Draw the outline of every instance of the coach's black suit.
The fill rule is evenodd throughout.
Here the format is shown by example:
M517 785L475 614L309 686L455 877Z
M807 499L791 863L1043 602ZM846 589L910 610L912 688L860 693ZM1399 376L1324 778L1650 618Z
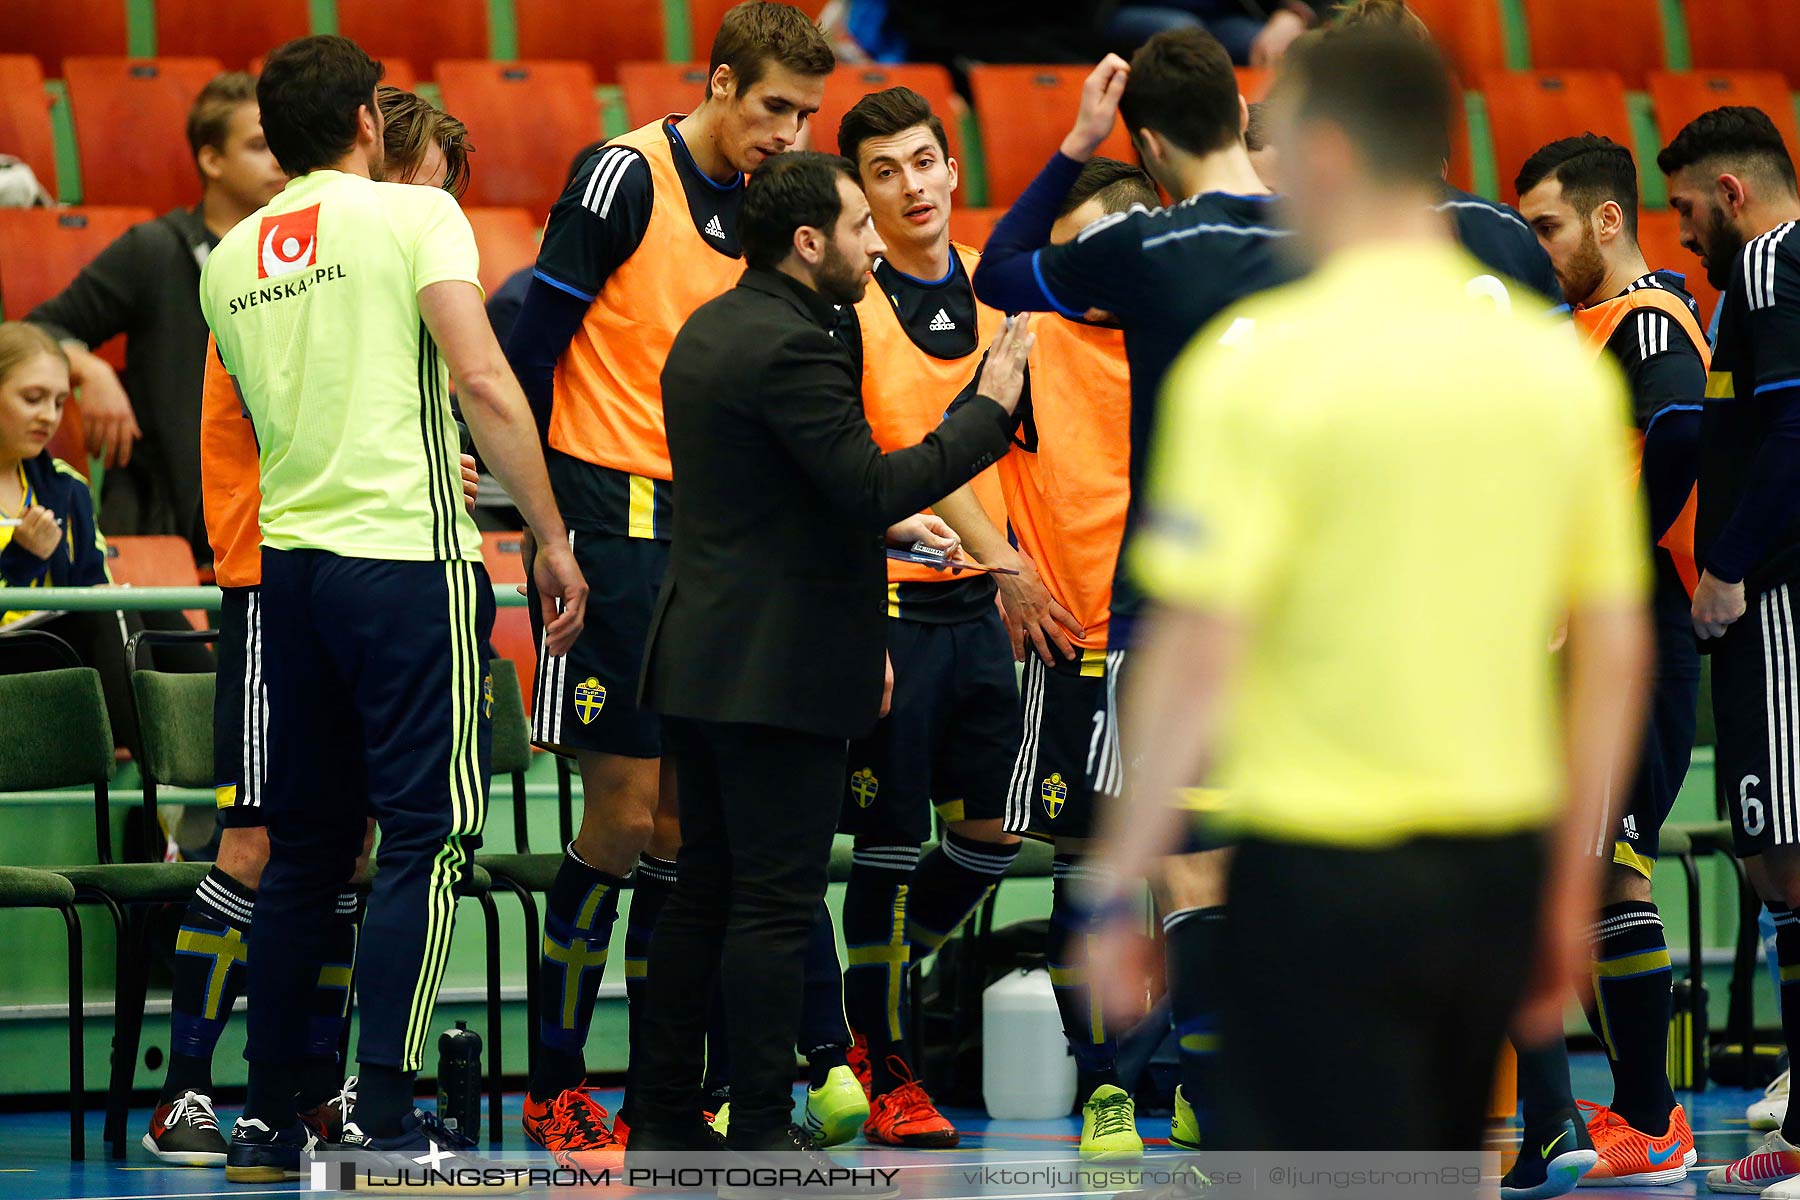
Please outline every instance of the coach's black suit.
M884 530L959 487L1006 451L1012 423L1002 407L983 397L961 408L920 444L885 456L873 439L848 351L830 335L837 311L821 294L781 273L750 269L735 289L701 307L680 330L661 376L675 488L673 547L646 654L641 700L665 716L668 751L677 766L683 841L677 883L652 940L634 1131L688 1129L700 1110L706 1008L720 967L726 973L732 1077L730 1142L748 1148L765 1144L790 1123L794 1044L806 942L827 883L829 854L844 785L846 740L869 731L879 715L886 640Z

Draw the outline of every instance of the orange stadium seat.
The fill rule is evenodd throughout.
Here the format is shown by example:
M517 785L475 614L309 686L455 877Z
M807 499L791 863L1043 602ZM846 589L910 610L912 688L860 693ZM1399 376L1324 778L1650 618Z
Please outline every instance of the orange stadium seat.
M691 112L705 95L708 74L705 63L673 63L657 61L623 62L618 70L629 126L635 129L669 114Z
M601 135L601 120L592 68L581 62L499 62L459 60L439 62L435 70L444 108L466 122L478 156L465 202L471 205L525 207L534 219L544 218L562 189L568 162L578 149Z
M1666 145L1690 120L1714 108L1727 105L1745 105L1760 108L1771 117L1787 143L1790 155L1800 148L1800 131L1786 78L1774 71L1700 71L1678 73L1653 71L1648 80L1660 141Z
M146 205L158 211L198 203L200 186L185 135L186 117L194 98L222 68L213 58L167 58L71 57L64 68L76 131L84 203Z
M9 53L24 53L36 56L47 79L61 77L63 58L72 55L124 55L128 48L127 0L5 0L0 5L0 45Z
M1687 289L1697 300L1703 327L1709 323L1720 294L1708 281L1698 258L1680 244L1678 216L1671 210L1646 210L1640 210L1638 235L1640 247L1650 268L1677 272L1685 276Z
M952 240L979 250L983 248L994 226L1006 210L998 208L953 207L949 223Z
M166 534L107 537L107 568L115 584L139 587L194 587L200 584L200 576L189 542L184 538ZM195 629L208 629L206 613L199 610L186 610L184 616Z
M1019 65L983 65L973 67L969 73L987 169L988 205L1010 206L1058 147L1078 109L1082 83L1090 68L1081 66ZM1099 149L1100 154L1128 161L1136 161L1122 121Z
M1783 72L1791 83L1800 84L1800 21L1796 21L1792 0L1683 0L1693 65L1697 69L1722 68L1769 69Z
M538 245L538 225L532 214L521 208L491 208L471 207L464 210L474 232L480 257L479 279L484 290L490 295L513 274L535 262Z
M696 59L709 59L711 46L726 11L739 0L687 0L691 37L690 52ZM817 20L826 6L824 0L796 0L795 6Z
M1235 69L1239 90L1247 102L1256 103L1265 99L1274 79L1275 74L1272 70L1260 68L1239 67Z
M432 0L428 19L421 19L419 6L394 0L337 0L339 32L385 63L389 54L401 57L427 70L432 62L439 59L483 58L489 56L488 0Z
M1617 74L1603 71L1566 71L1558 72L1494 72L1483 78L1493 137L1493 144L1502 200L1517 204L1513 182L1519 169L1531 153L1552 140L1591 131L1629 146L1634 145L1623 85Z
M418 77L410 60L398 57L386 57L375 56L383 67L382 82L409 91L417 90ZM260 56L251 60L248 69L252 75L260 75L265 59Z
M514 0L519 56L524 59L576 59L591 65L600 83L615 83L620 63L666 57L662 2L595 3L591 0Z
M949 74L943 67L933 64L841 65L828 80L821 109L810 121L813 149L837 153L837 131L843 116L866 94L904 85L919 93L944 123L952 156L962 160L964 152L961 133L961 115L966 109L955 91Z
M1642 88L1646 74L1665 65L1664 46L1659 0L1523 0L1529 30L1532 66L1539 70L1565 70L1573 68L1614 71L1631 87Z
M156 0L157 53L166 56L203 55L217 58L230 70L244 69L252 59L262 57L284 42L310 34L309 0L259 0L255 3L220 4L215 0Z
M140 587L197 587L199 575L190 545L186 539L170 534L108 537L108 567L115 583Z
M527 712L531 711L536 669L536 647L532 632L528 610L520 607L497 607L490 644L495 654L514 662ZM495 592L510 591L527 581L520 555L522 535L516 531L490 532L481 535L484 562Z
M0 209L0 315L9 320L23 319L34 307L59 293L87 264L127 229L156 215L150 209L138 207L48 209ZM96 351L117 368L123 367L123 340L114 338Z
M1458 74L1466 78L1476 78L1489 71L1503 70L1507 67L1506 48L1498 0L1407 0L1407 7L1423 20Z
M20 158L29 166L45 189L54 196L58 189L53 134L50 119L50 100L45 90L39 62L31 55L0 54L0 152Z

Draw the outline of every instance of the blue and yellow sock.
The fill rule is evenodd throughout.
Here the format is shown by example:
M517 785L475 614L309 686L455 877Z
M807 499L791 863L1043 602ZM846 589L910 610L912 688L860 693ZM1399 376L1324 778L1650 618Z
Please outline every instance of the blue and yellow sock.
M1668 1078L1667 1050L1672 1004L1672 970L1663 923L1653 902L1628 901L1604 907L1592 931L1594 992L1598 1023L1614 1076L1614 1095L1611 1107L1633 1127L1654 1137L1664 1135L1675 1100Z
M1003 877L1019 853L1020 843L1003 844L984 842L947 830L939 846L920 862L914 875L908 911L908 941L915 961L932 955L973 914Z
M1053 899L1046 950L1047 962L1065 1035L1078 1069L1077 1103L1102 1084L1117 1084L1116 1042L1105 1026L1100 1006L1096 1001L1086 971L1086 947L1093 927L1088 915L1076 900L1092 874L1077 855L1057 854L1053 861Z
M248 938L256 892L215 866L202 880L185 910L177 936L173 975L171 1048L168 1070L158 1102L168 1102L188 1090L211 1092L211 1063L216 1046L244 983Z
M580 1085L585 1076L584 1047L603 973L623 880L585 864L570 846L547 896L539 990L541 1008L538 1063L530 1079L530 1097L542 1103L552 1099L563 1091Z
M908 906L921 848L913 845L866 846L859 843L854 849L852 869L843 900L842 918L848 958L844 977L844 999L850 1027L866 1037L876 1096L892 1090L898 1082L887 1063L890 1054L907 1059L905 987L910 955L908 940Z
M1217 1098L1216 1094L1220 992L1219 973L1226 909L1223 905L1170 911L1161 919L1165 936L1171 1013L1177 1040L1182 1094L1193 1110L1202 1139L1210 1141L1217 1131Z

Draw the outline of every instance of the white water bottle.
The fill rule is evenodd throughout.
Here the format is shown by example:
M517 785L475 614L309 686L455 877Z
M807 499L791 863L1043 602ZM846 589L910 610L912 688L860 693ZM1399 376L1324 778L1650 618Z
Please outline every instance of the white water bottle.
M1077 1068L1068 1048L1050 977L1044 968L1012 971L985 989L983 1000L983 1094L990 1118L1002 1120L1047 1120L1069 1116L1077 1087Z

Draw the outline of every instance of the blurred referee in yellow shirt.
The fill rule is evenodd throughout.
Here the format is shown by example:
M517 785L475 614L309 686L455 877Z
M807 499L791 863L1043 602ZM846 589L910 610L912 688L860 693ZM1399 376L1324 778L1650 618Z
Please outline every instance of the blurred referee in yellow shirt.
M1477 1150L1500 1041L1516 1015L1526 1029L1559 1028L1563 996L1587 964L1581 936L1598 902L1597 860L1581 851L1639 722L1649 656L1643 518L1629 481L1626 393L1615 368L1595 364L1560 321L1496 305L1465 286L1484 270L1456 246L1436 198L1452 92L1437 52L1415 40L1373 31L1334 38L1300 58L1275 112L1295 230L1317 264L1308 280L1246 300L1201 333L1170 374L1150 470L1149 519L1130 552L1141 583L1159 608L1125 703L1142 768L1107 819L1106 864L1116 891L1094 898L1111 917L1092 977L1110 980L1114 1007L1129 1008L1139 945L1123 897L1180 832L1175 789L1204 777L1229 797L1216 824L1240 846L1230 878L1221 1021L1220 1149ZM1357 1097L1294 1120L1292 1079L1355 1082ZM1565 616L1569 631L1560 682L1545 649Z

